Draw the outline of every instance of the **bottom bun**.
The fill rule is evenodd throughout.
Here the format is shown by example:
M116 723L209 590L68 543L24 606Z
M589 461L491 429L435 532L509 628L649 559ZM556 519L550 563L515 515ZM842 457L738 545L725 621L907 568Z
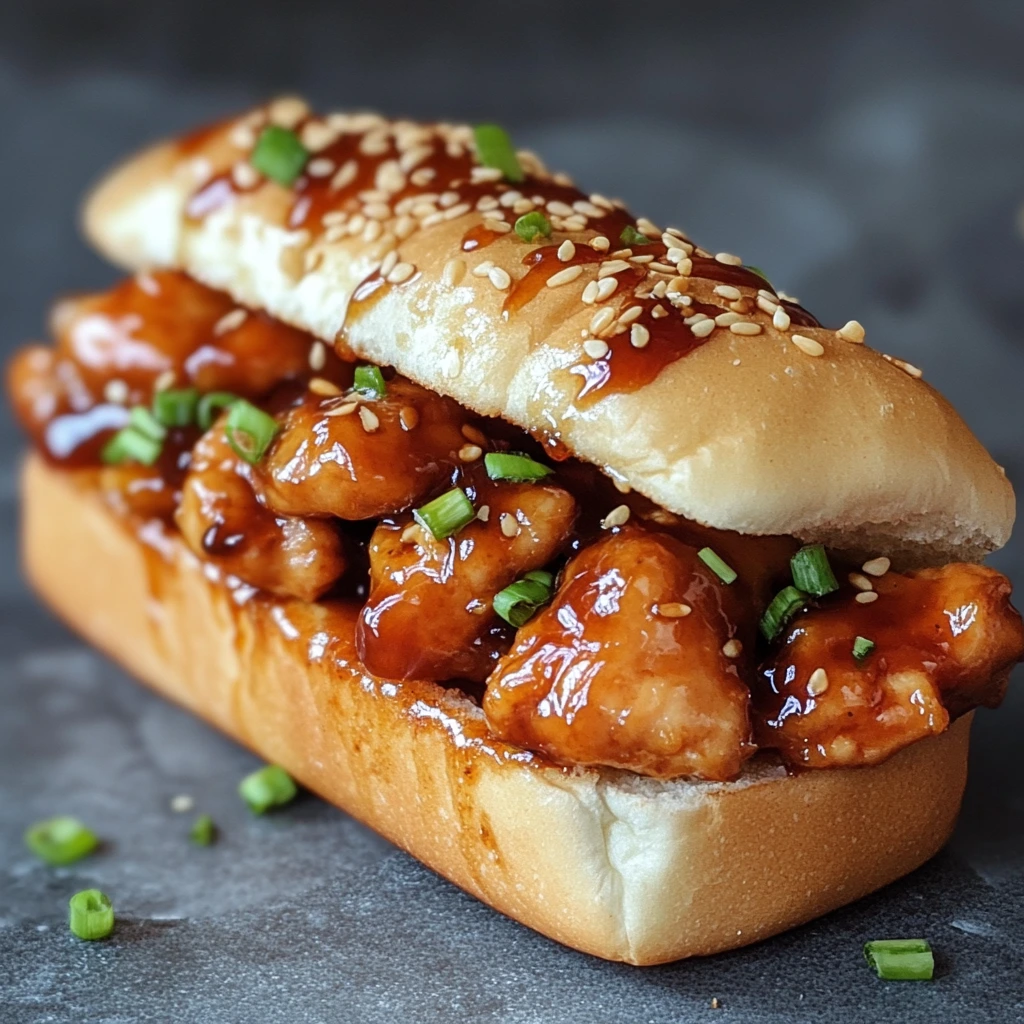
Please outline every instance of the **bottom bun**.
M562 943L608 959L647 965L722 951L765 938L857 899L916 868L942 846L954 825L965 782L970 716L959 719L947 733L915 743L876 768L788 772L761 754L735 783L661 782L623 772L562 769L489 736L479 708L456 691L430 684L383 682L364 673L353 652L354 606L269 600L218 576L155 523L138 529L109 508L94 488L92 473L56 471L30 456L24 471L24 560L34 587L72 627L161 693L186 706L489 905Z

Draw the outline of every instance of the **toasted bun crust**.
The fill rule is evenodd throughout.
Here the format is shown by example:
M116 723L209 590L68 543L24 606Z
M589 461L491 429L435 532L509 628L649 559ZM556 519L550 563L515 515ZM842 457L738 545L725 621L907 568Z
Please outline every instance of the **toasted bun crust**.
M91 474L56 471L32 455L24 472L24 556L28 575L41 595L79 632L160 692L202 716L491 906L560 942L605 958L646 965L721 951L764 938L856 899L915 868L941 848L952 828L964 789L970 716L959 719L947 733L915 743L878 767L788 774L760 755L734 784L659 782L621 772L559 769L524 751L502 745L487 734L480 710L456 693L431 684L382 682L365 674L354 660L346 630L355 614L327 606L251 598L246 602L188 553L176 536L145 528L146 542L91 489ZM325 643L322 631L339 630L339 639Z
M536 247L510 232L469 253L461 241L488 216L474 207L451 219L391 212L380 229L353 236L315 220L290 230L286 223L297 197L292 190L264 180L197 219L186 216L187 201L212 174L229 182L261 113L180 144L161 144L128 161L98 185L84 209L86 233L103 253L126 268L180 267L204 282L377 363L394 365L399 371L477 411L543 432L675 513L708 525L753 534L788 534L854 551L894 555L909 563L978 558L1007 541L1014 514L1013 493L1003 474L950 406L931 387L870 349L820 327L777 329L750 286L739 289L753 309L742 318L762 328L753 338L718 327L704 345L669 364L650 382L588 401L577 400L583 378L569 369L594 363L582 345L596 311L606 306L619 315L633 300L631 288L620 288L606 303L585 304L581 291L598 276L598 262L586 263L575 282L544 288L522 308L503 318L504 290L472 270L486 259L509 274L514 286L527 272L522 259ZM354 138L359 181L336 192L336 209L369 210L385 193L367 198L366 187L384 184L379 168L426 146L435 149L416 166L442 168L444 145L472 148L468 129L338 116L316 123ZM371 302L351 304L353 293L396 245L399 260L416 268L410 279L380 289ZM660 345L690 347L696 342L682 307L666 302ZM600 233L600 219L579 231L577 221L554 217L553 244L569 238L580 248ZM727 308L714 280L695 276L686 283L692 301ZM566 188L528 159L536 174L520 187L527 196ZM630 333L606 336L614 359L629 356ZM792 340L797 333L824 346L816 359ZM300 108L278 104L270 116L293 122ZM434 179L420 189L441 193L453 183Z

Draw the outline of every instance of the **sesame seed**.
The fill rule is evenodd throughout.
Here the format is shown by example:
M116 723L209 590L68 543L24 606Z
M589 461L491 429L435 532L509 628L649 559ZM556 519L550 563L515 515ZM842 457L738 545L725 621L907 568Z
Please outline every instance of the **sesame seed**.
M170 809L176 813L185 813L191 810L194 806L194 800L190 795L184 794L180 794L173 797L170 801Z
M710 319L704 314L698 312L689 317L684 318L683 323L688 326Z
M889 558L884 556L880 556L866 561L862 566L863 571L872 576L879 577L883 576L890 570L891 562Z
M420 223L422 228L428 228L439 224L443 222L445 218L445 211L437 211L422 218Z
M421 537L420 526L414 522L407 525L400 536L400 540L403 544L416 543L420 541Z
M678 602L666 602L654 605L652 610L655 615L667 618L680 618L688 616L692 610L691 606Z
M855 601L862 604L867 604L872 603L877 600L879 596L877 592L873 591L867 591L856 594Z
M627 247L616 250L611 253L611 259L627 259L632 256L632 249Z
M342 394L342 390L332 382L322 377L314 377L309 380L307 385L310 392L322 397L336 397Z
M777 329L784 332L789 330L791 319L787 311L780 305L775 311L772 318L773 325Z
M860 573L854 572L848 573L848 582L858 590L864 592L873 590L873 585L872 581Z
M379 272L381 276L386 278L398 262L398 254L397 250L391 250L383 259Z
M357 162L353 159L348 159L338 170L331 179L330 188L333 191L337 191L352 183L357 176L358 168Z
M484 222L484 227L489 230L499 234L509 233L513 227L504 221L496 220L485 218Z
M609 346L603 340L597 339L589 339L583 343L583 348L586 354L595 360L604 357L609 352Z
M807 355L815 357L821 356L825 351L823 346L817 341L808 337L798 334L794 334L791 336L794 344Z
M746 336L752 336L760 334L762 329L759 324L751 322L744 322L731 323L730 327L731 333Z
M536 205L533 201L524 197L516 201L511 208L514 214L518 216L531 212L535 209Z
M674 264L688 258L688 253L684 250L673 245L668 248L666 255L666 260Z
M625 270L631 269L629 263L621 259L614 259L601 264L598 274L599 279L616 274Z
M315 178L326 177L332 174L336 167L335 162L329 159L320 157L310 160L306 167L306 173L311 177Z
M361 233L365 226L366 220L362 213L355 213L349 220L347 226L347 234L354 236Z
M473 276L483 277L487 276L494 267L493 261L489 260L483 260L473 268L472 272Z
M400 169L407 175L411 175L418 166L432 155L433 150L431 146L423 145L421 146L414 146L403 152L398 161Z
M412 184L418 187L425 187L436 175L436 169L432 167L420 167L413 171L409 177Z
M630 341L632 346L636 348L644 348L648 343L650 339L650 331L643 325L635 322L630 329Z
M758 295L756 302L757 307L769 315L774 315L779 308L778 304L762 295Z
M603 307L594 314L589 326L590 332L595 335L599 334L605 329L611 325L615 318L615 314L613 309L609 307Z
M892 363L907 374L916 379L920 379L923 375L923 371L914 365L898 358L883 354L883 358Z
M691 332L697 337L702 338L706 337L712 333L716 326L715 322L710 319L706 319L692 325Z
M610 247L610 242L608 238L602 235L598 235L591 239L589 243L590 247L596 251L603 252L607 252Z
M610 211L614 209L614 205L609 199L602 195L597 193L592 193L589 197L590 202L606 211Z
M856 320L850 320L841 328L836 332L837 336L843 340L856 344L862 344L865 338L865 331L862 325Z
M670 296L674 294L678 295L687 291L690 285L688 278L684 276L677 276L670 281L667 286L667 294Z
M599 282L591 280L584 289L581 297L583 302L587 304L593 304L597 301Z
M740 290L734 286L721 284L716 286L713 290L714 294L730 300L737 300L743 297Z
M482 457L483 451L479 445L468 444L461 447L458 453L460 460L464 462L472 462Z
M487 504L480 506L477 512L477 519L485 523L489 521L490 515L490 508Z
M630 517L630 510L629 506L622 504L613 509L602 519L601 524L602 529L609 529L622 526L627 522Z
M160 373L154 382L154 392L160 392L172 388L176 380L176 371L169 369Z
M466 264L464 260L456 258L448 260L443 269L442 276L443 283L448 287L455 287L465 274L466 268Z
M661 305L657 304L651 310L651 315L653 319L659 319L669 315L667 310Z
M652 289L651 293L654 298L663 298L667 292L668 286L668 282L664 280L659 280Z
M717 315L714 319L716 325L722 327L729 327L733 324L737 323L741 319L738 313L730 311Z
M378 132L370 132L363 136L358 147L360 152L366 155L375 156L380 156L385 154L390 148L390 143L386 133Z
M415 272L415 268L413 264L406 262L398 262L385 279L390 283L398 284L408 280Z
M260 175L248 162L240 161L233 166L232 171L232 178L234 182L239 188L246 189L256 186L260 180Z
M630 256L630 262L637 264L650 264L654 258L652 254L641 254L641 255Z
M602 302L609 298L617 290L619 282L617 278L610 276L598 281L598 289L597 300Z
M392 229L397 238L403 240L410 236L416 230L416 221L410 215L402 215L393 225Z
M816 697L824 693L828 689L829 682L826 669L819 667L812 672L806 687L809 696Z
M499 520L501 533L508 538L514 538L519 532L519 526L514 516L507 512L500 515Z
M575 214L572 216L563 219L563 230L570 231L583 231L587 225L587 218L581 214Z
M583 273L583 267L579 265L574 265L557 272L547 279L547 287L552 288L570 283L578 278Z
M619 319L620 323L629 324L643 314L643 307L639 305L633 305L620 314Z
M112 404L123 405L127 403L129 396L129 388L126 382L120 379L112 379L107 382L104 387L103 393L105 401Z
M512 207L515 203L523 198L522 193L517 190L510 190L503 193L499 198L499 204L507 208Z
M743 261L740 257L726 252L722 252L715 254L715 260L720 263L732 266L741 266Z
M359 401L350 401L332 408L323 414L328 417L337 417L349 415L355 411L359 406Z
M247 318L248 314L246 309L238 307L223 315L213 326L213 335L219 336L239 328Z
M267 109L268 119L274 124L290 129L309 114L309 109L306 103L298 97L290 96L284 96L271 102Z
M722 649L722 653L728 658L733 659L738 658L741 654L743 649L742 644L738 639L733 638L726 642Z
M471 211L471 204L464 202L452 206L445 210L444 215L444 220L453 220Z
M379 419L375 413L366 406L364 405L359 407L358 413L364 432L371 433L377 430L380 425Z
M568 217L572 216L574 212L571 206L559 200L549 200L546 205L549 212L557 216Z
M644 217L637 218L637 227L640 232L649 238L657 237L662 234L661 229L650 220Z
M648 270L665 274L676 274L676 266L655 261L648 264Z
M558 248L557 253L558 259L563 262L569 262L575 257L575 245L571 240L565 239Z
M387 203L381 202L372 202L367 204L363 208L363 213L367 218L375 220L386 220L390 218L392 214L391 208Z
M490 282L495 288L501 291L507 290L511 285L511 278L507 271L500 267L494 266L489 271L487 275Z
M468 424L461 426L461 433L465 438L473 443L483 447L487 445L487 440L485 435L478 429Z
M471 182L475 184L500 181L503 177L503 173L501 169L488 167L475 166L471 168Z
M594 204L585 200L577 200L572 205L574 210L578 213L590 218L599 218L604 216L605 211Z
M310 368L315 372L322 370L326 362L327 350L323 342L318 340L314 342L310 349L308 360Z
M254 147L256 140L255 132L252 126L241 121L233 127L229 133L228 137L231 144L237 148L245 150L249 150Z

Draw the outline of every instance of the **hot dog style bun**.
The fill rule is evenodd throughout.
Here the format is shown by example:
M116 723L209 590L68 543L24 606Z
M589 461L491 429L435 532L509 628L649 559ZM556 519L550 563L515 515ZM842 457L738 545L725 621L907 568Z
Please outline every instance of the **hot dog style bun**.
M312 116L303 102L288 98L185 140L163 143L130 160L99 184L84 209L85 231L100 251L125 268L177 267L208 284L365 359L388 366L484 415L499 416L549 439L686 519L747 534L786 534L867 555L882 550L910 565L977 559L1006 542L1014 516L1013 489L950 405L907 364L889 360L865 345L859 324L827 330L729 254L713 254L624 211L601 196L587 196L529 154L519 155L526 181L512 183L475 161L472 129L391 122L372 115ZM261 176L247 161L259 133L269 122L295 130L310 151L306 172L287 187ZM553 232L528 243L510 228L524 208L543 213ZM651 235L639 243L621 231L635 223ZM714 328L687 322L704 308ZM594 294L613 281L615 291L597 304Z

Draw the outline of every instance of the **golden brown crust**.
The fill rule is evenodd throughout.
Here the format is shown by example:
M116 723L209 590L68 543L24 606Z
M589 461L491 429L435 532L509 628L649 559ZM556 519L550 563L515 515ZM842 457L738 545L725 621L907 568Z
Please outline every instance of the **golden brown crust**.
M922 740L876 768L787 774L767 759L758 757L735 784L658 782L616 771L565 771L488 737L478 708L432 684L381 682L361 672L344 640L326 644L324 634L341 628L355 613L327 606L251 598L245 601L194 559L176 537L151 527L138 532L105 505L91 486L92 474L57 471L32 455L24 473L24 560L30 578L41 595L79 632L163 694L195 711L482 900L556 940L602 957L644 965L715 952L756 941L843 905L913 869L941 848L954 824L965 780L969 715L941 736Z
M187 143L159 145L128 162L102 182L85 207L86 232L101 251L125 267L178 266L207 283L374 362L386 364L477 411L543 432L672 511L701 523L752 534L789 534L860 552L886 552L916 563L976 558L1006 542L1015 512L1012 490L1001 472L949 405L928 385L866 347L820 327L774 327L771 302L747 281L736 293L753 337L720 326L690 354L668 363L651 382L580 401L581 368L594 367L594 313L606 307L619 317L634 300L634 288L623 286L604 302L583 302L584 287L598 277L600 263L585 262L577 279L558 287L544 287L522 308L503 316L505 272L515 286L528 272L523 260L536 248L506 228L483 247L464 252L463 240L493 215L458 203L416 218L416 206L382 205L381 174L337 192L338 209L350 205L344 225L319 220L288 228L297 208L293 191L265 181L194 219L185 214L198 185L243 163L256 121L251 117ZM357 118L328 119L321 123L358 137L360 174L428 146L469 150L468 130ZM661 302L665 319L636 321L667 334L657 345L692 347L696 342L681 299ZM365 303L350 300L392 250L391 263L413 267L407 279L384 285ZM554 244L569 238L581 254L603 222L552 216ZM683 285L689 302L729 309L732 290L720 295L716 279L695 274ZM598 331L612 348L611 368L633 358L631 327ZM537 169L522 191L547 195L567 186ZM673 276L640 265L626 272L623 281L646 272L641 289ZM352 236L347 229L373 219L382 225ZM423 184L437 196L453 183L435 180ZM473 273L486 261L494 263L498 276Z

